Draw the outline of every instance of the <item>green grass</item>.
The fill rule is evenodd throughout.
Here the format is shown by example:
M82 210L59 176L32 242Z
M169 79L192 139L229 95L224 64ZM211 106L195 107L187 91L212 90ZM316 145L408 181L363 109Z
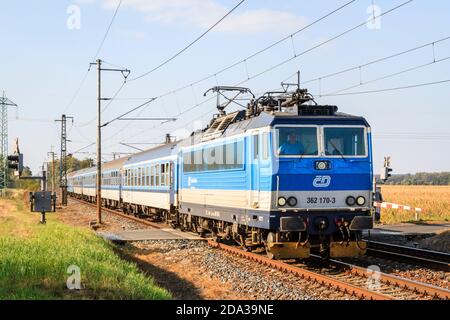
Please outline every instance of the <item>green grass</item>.
M13 201L0 199L0 257L0 299L170 299L171 295L167 291L156 286L152 279L140 272L134 264L122 260L115 254L113 245L96 236L89 230L66 225L56 220L53 214L49 214L47 225L38 225L39 215L28 213L20 200ZM69 276L67 269L72 265L80 267L81 277L81 290L68 290L65 284ZM5 207L13 213L5 216Z

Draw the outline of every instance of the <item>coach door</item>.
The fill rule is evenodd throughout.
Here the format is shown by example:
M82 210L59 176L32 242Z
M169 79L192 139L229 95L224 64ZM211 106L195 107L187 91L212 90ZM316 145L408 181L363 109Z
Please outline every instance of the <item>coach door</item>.
M251 137L250 148L251 152L250 157L251 158L250 163L251 164L250 169L251 182L250 199L250 208L258 208L260 200L260 148L259 133L255 132Z

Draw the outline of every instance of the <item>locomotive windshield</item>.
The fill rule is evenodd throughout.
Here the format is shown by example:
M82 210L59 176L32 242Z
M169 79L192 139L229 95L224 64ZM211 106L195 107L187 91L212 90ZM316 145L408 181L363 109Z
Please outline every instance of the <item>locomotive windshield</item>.
M363 156L366 154L365 139L365 129L356 127L355 128L343 127L326 127L323 129L324 133L324 137L325 155L330 156Z
M317 127L278 127L276 131L277 139L277 149L278 155L283 156L318 156L318 152Z

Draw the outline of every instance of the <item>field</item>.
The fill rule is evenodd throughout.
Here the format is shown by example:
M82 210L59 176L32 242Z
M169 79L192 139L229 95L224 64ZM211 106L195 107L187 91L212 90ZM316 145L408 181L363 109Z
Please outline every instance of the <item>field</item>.
M450 221L450 186L420 186L390 185L382 186L383 201L423 208L420 214L420 221ZM414 221L414 211L404 211L389 209L382 209L381 222L388 223Z
M88 230L69 226L57 221L54 214L49 214L47 225L39 225L39 215L30 213L23 203L22 199L8 200L0 199L0 299L170 299L171 295L167 291L156 286L152 279L142 274L135 265L120 259L114 252L114 246L96 236ZM72 273L79 267L81 290L68 290L67 285L68 279L70 284L76 284ZM71 266L77 266L72 269L67 270Z

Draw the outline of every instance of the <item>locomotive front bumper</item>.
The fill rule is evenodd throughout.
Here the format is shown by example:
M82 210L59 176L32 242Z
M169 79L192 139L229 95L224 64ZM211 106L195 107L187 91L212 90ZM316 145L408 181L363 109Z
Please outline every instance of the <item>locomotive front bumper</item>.
M373 218L369 211L362 211L358 212L348 211L287 211L283 212L272 212L270 216L270 225L269 229L274 230L278 230L282 232L301 232L306 231L309 235L332 234L339 231L340 225L345 223L350 231L359 231L373 229Z

